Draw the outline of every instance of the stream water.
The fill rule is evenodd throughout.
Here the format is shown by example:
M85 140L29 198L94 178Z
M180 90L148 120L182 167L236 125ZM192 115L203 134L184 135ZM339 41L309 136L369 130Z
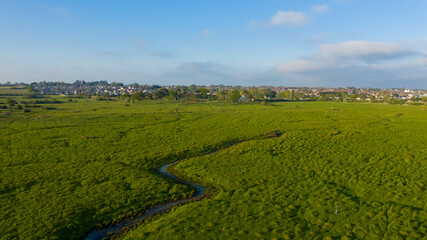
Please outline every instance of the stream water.
M101 240L109 236L117 235L123 231L123 229L136 225L138 221L142 220L146 218L163 212L179 204L185 203L195 199L203 195L205 190L203 186L188 182L181 179L172 174L167 171L167 167L174 163L170 163L163 166L159 169L159 172L164 175L171 178L180 183L192 186L193 188L197 189L197 194L190 198L179 200L165 204L159 205L149 210L143 214L130 220L119 223L100 229L94 229L83 239L88 240Z
M89 232L83 239L86 240L101 240L105 238L120 234L124 229L136 225L139 221L149 217L163 212L179 204L185 203L196 199L200 197L205 193L205 189L203 186L190 182L184 180L179 178L167 171L167 167L181 160L180 160L164 165L158 171L163 175L169 177L173 179L177 182L191 186L196 189L197 189L197 193L193 196L189 198L175 201L160 205L154 207L143 214L132 219L119 223L99 229L95 229ZM227 147L202 155L200 156L205 156L213 154L225 149L230 148L234 146L239 143L247 141L248 140L244 140L233 144Z

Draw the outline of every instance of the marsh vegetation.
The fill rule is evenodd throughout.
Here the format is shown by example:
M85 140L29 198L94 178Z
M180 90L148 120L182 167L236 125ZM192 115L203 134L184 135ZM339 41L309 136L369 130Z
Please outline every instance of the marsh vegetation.
M146 208L167 201L189 197L195 190L163 177L154 170L165 164L184 158L190 158L175 165L171 171L182 178L204 183L217 189L217 193L211 198L178 207L168 213L136 227L121 237L131 239L136 238L159 239L163 238L188 239L214 238L231 239L275 238L334 239L419 239L427 234L426 149L427 116L422 105L351 104L328 102L291 102L263 105L259 103L236 104L212 102L192 103L140 101L128 103L124 101L95 101L88 99L56 99L56 103L49 101L36 103L30 112L17 108L0 109L1 146L0 203L0 234L3 239L77 239L96 226L122 220L140 213ZM211 155L196 157L244 140L249 140ZM284 133L274 138L266 137L266 133ZM16 103L25 106L21 101L30 101L18 98ZM338 215L333 214L337 204L340 210Z

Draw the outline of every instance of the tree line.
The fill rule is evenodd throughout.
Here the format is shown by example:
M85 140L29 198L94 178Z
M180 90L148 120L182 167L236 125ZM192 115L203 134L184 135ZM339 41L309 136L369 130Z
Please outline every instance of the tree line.
M133 102L141 100L175 100L173 101L183 100L189 102L196 102L200 100L221 101L234 102L243 101L266 100L275 98L277 94L274 90L270 89L265 89L253 88L248 90L244 89L234 89L230 90L224 89L218 89L212 90L205 88L198 88L190 86L188 87L182 86L184 87L168 88L163 87L151 92L147 91L137 91L131 95L127 92L119 97L123 99L129 98L128 99Z

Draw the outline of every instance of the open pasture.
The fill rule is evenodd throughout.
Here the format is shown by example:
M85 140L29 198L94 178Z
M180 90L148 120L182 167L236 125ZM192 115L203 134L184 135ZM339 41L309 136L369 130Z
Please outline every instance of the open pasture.
M6 96L13 95L11 96L18 95L22 95L26 93L28 91L24 88L20 87L0 87L0 96Z

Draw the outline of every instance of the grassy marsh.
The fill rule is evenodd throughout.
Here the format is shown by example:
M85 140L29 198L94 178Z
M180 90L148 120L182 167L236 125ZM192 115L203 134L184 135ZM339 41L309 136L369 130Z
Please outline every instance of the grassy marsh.
M426 150L427 114L421 106L311 102L276 103L272 105L213 103L207 102L192 104L157 102L92 101L85 99L70 102L60 99L64 103L44 104L27 112L21 109L0 109L1 149L0 200L2 224L0 230L3 239L22 238L76 239L98 224L117 221L158 203L191 195L193 190L165 179L153 170L160 166L178 159L201 155L242 140L257 139L242 143L213 155L192 158L176 165L174 170L178 175L217 187L221 191L212 198L178 207L167 214L123 235L124 238L207 238L304 238L308 239L339 238L362 239L366 238L415 239L426 234ZM261 139L264 133L273 131L285 132L278 139ZM332 214L336 204L341 214Z

